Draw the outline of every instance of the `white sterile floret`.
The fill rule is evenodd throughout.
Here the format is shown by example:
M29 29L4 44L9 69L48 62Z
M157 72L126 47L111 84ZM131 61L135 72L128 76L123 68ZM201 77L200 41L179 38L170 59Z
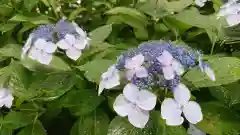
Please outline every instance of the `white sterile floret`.
M32 40L33 38L33 34L30 34L23 48L22 47L21 58L22 60L26 55L28 51L31 47Z
M12 102L14 98L12 95L11 90L4 88L0 88L0 107L7 106L5 107L11 108L12 104Z
M175 75L175 74L180 75L182 75L184 73L184 69L180 62L179 63L176 59L175 60L172 56L168 51L164 50L161 56L157 57L157 60L163 65L162 69L163 71L164 77L166 80L170 80L174 79Z
M138 128L144 128L147 123L149 119L149 111L153 109L155 107L157 98L156 95L155 95L147 90L139 90L136 85L129 83L124 87L123 94L120 94L116 99L113 105L114 110L118 113L117 114L123 117L128 116L128 119L130 123L134 126Z
M161 106L161 114L162 118L166 120L166 124L168 125L175 126L180 125L182 124L184 120L182 116L180 115L183 113L185 117L190 123L195 124L199 122L203 119L203 116L199 104L193 101L189 101L190 99L190 92L187 87L183 84L180 84L176 87L175 87L173 91L174 99L170 98L166 98L163 102Z
M213 81L215 81L216 80L214 72L208 65L203 62L201 57L200 55L198 59L199 63L199 67L201 71L206 73L209 78Z
M125 68L129 70L126 72L126 76L128 80L131 80L134 75L135 75L140 78L147 77L148 75L147 69L143 66L142 65L144 62L144 56L141 54L139 54L137 55L132 58L126 60L125 64Z
M237 1L231 1L227 3L222 6L219 11L217 15L217 18L224 17L225 17L227 22L230 27L233 26L234 26L240 23L240 4L238 3L235 2Z
M115 65L112 65L112 66L108 68L107 72L106 72L102 74L100 84L99 83L98 95L100 95L104 89L109 89L119 85L120 83L120 78L118 69L116 69Z
M188 135L205 135L207 134L196 127L192 124L189 124L189 127L187 131Z
M195 4L200 7L203 7L207 1L208 0L195 0Z
M56 51L57 47L57 45L51 42L47 42L47 41L41 38L40 38L36 40L33 45L29 51L29 56L31 59L39 61L42 64L49 65L52 59L52 54Z
M76 60L81 56L83 48L84 50L85 48L89 43L89 39L90 40L87 36L85 32L79 27L78 26L76 23L72 23L72 24L75 28L75 29L78 34L78 36L76 36L72 34L66 34L63 39L60 40L57 44L57 46L61 48L62 49L66 50L66 55L70 58L74 60Z

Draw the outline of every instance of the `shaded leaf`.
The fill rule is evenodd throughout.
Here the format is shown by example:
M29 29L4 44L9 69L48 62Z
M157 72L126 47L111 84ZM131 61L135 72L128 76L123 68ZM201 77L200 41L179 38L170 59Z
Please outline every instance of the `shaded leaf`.
M47 133L44 128L40 121L36 121L35 123L27 126L22 129L21 130L17 135L47 135Z
M97 28L89 33L91 41L91 43L100 43L104 41L110 34L112 31L112 26L110 23L109 25L105 25Z
M85 116L78 117L80 118L76 121L71 130L71 135L106 135L107 133L109 121L109 119L106 113L99 109L98 109L94 111L90 114Z
M240 131L240 127L239 116L234 112L224 107L220 104L213 102L207 102L209 103L205 103L201 104L201 106L204 118L201 122L196 125L199 128L203 131L210 134L215 135L223 135L227 134L232 135L238 135Z
M114 63L112 60L102 59L96 59L98 60L94 60L87 63L83 65L78 67L81 71L85 71L85 74L84 74L86 78L90 81L95 82L99 82L100 80L101 74L107 71L107 70L110 66L111 65ZM102 66L99 66L100 65ZM97 67L99 68L96 68Z

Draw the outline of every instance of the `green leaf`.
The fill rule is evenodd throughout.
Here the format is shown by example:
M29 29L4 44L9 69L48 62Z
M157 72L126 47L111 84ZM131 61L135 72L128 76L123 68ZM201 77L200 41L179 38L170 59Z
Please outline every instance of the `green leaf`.
M7 128L12 129L16 129L22 127L23 127L30 124L34 122L34 120L37 115L37 114L38 113L29 111L27 112L17 112L13 111L9 113L8 113L1 122L0 124L4 124L6 127Z
M234 82L240 79L240 59L233 57L213 57L211 58L210 58L208 62L207 62L215 73L216 81L211 81L204 73L199 70L201 69L195 68L192 69L184 75L184 78L188 80L190 82L196 87L204 87L217 86Z
M135 28L134 31L135 36L139 39L142 39L143 40L148 38L148 31L144 28L142 28L138 29L140 28Z
M24 5L30 12L34 6L38 4L37 3L40 1L38 0L24 0Z
M6 67L0 69L0 87L3 87L6 82L9 78L11 74L12 71L10 66L6 66Z
M238 135L240 131L240 125L239 120L240 122L239 116L235 112L228 110L230 109L225 108L220 104L212 102L207 102L209 103L205 103L201 104L201 106L204 118L201 122L197 124L197 127L201 129L203 131L212 135L228 135L226 134L233 135Z
M12 135L13 133L12 129L9 129L4 126L5 125L0 125L0 135Z
M21 47L17 44L8 44L4 46L5 47L0 48L0 57L12 57L18 59L20 59Z
M102 42L111 34L112 30L112 26L110 23L109 25L105 25L97 28L95 30L91 31L89 35L90 35L91 43L100 43Z
M47 133L42 125L40 121L36 121L35 123L27 126L22 129L17 135L47 135Z
M164 135L162 134L167 135L169 134L164 134L164 130L165 130L163 123L161 123L159 122L163 120L160 117L160 112L156 111L155 111L151 113L151 116L149 121L147 125L146 124L146 128L142 129L137 128L130 124L126 118L123 118L119 116L116 116L112 121L109 126L108 133L107 135ZM177 135L181 135L183 134L179 134ZM175 134L170 134L173 135Z
M71 112L75 115L79 116L80 115L84 115L90 113L96 109L101 103L104 99L102 96L98 96L96 90L88 89L80 89L82 90L76 89L74 89L70 91L65 95L59 99L56 104L56 107L64 107L69 108L70 112Z
M146 2L142 5L138 7L139 10L153 17L153 19L163 18L162 17L172 14L165 8L165 6L163 2L158 2L158 0L148 0L148 2Z
M7 32L15 28L16 25L17 27L18 23L9 23L11 22L5 24L1 24L0 31L3 33Z
M189 6L193 3L193 0L180 0L168 2L168 0L165 0L163 1L165 5L165 9L166 9L170 12L179 12L183 10L185 8ZM157 0L161 2L163 0Z
M72 69L69 66L64 60L57 56L53 56L53 58L49 65L45 65L41 64L38 62L29 58L30 57L27 57L23 59L21 59L21 63L22 65L30 70L35 71L57 71L55 70L62 71L68 71Z
M53 73L50 73L45 76L35 80L34 82L30 84L28 91L34 92L41 96L36 98L36 99L41 100L51 100L55 99L59 97L71 89L76 83L77 79L74 73L66 72L57 72ZM37 76L36 74L35 78L39 78L38 74Z
M18 97L25 98L34 96L34 93L29 93L27 90L28 86L30 82L31 81L27 79L31 76L30 75L29 72L23 67L18 63L13 61L12 60L11 67L11 71L12 71L9 82L9 87L13 90L13 94Z
M169 126L165 125L165 126L164 134L162 135L188 135L184 127L182 126Z
M68 18L69 21L70 19L70 21L75 19L80 13L87 10L86 8L80 7L71 12Z
M240 92L239 90L240 84L239 82L235 82L230 84L220 86L212 87L209 88L212 95L213 96L217 98L217 99L230 106L240 103Z
M97 109L92 113L88 115L79 117L79 118L75 123L72 128L71 131L70 135L106 135L107 133L109 121L109 119L106 113L103 111L99 109Z
M205 28L208 29L210 27L218 27L219 25L219 21L217 20L215 15L201 15L198 9L193 7L188 9L187 9L175 15L172 16L176 18L176 20L177 20L189 25L201 28Z
M106 72L109 67L114 63L112 60L100 59L96 59L98 60L94 60L83 65L78 67L81 71L85 71L85 74L84 74L86 78L90 81L95 82L99 82L100 80L100 76L101 78L102 73ZM102 66L99 66L100 65ZM99 68L96 68L97 67Z
M50 22L50 21L47 16L41 15L29 16L25 16L21 14L17 14L11 18L10 21L17 22L30 22L37 25L42 24L49 24Z
M112 9L111 9L106 12L108 14L112 14L114 15L119 14L123 14L138 18L146 19L147 21L147 17L143 14L137 10L133 8L123 7L116 7Z

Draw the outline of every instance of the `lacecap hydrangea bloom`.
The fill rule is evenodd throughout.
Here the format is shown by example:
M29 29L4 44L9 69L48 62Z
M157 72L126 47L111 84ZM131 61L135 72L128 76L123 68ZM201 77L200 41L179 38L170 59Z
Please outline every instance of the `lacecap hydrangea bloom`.
M70 58L74 60L77 60L81 55L83 49L88 45L89 45L89 40L90 40L87 36L86 32L81 29L75 22L70 22L65 19L61 19L58 23L54 24L41 25L35 30L30 34L22 50L21 58L23 59L26 55L32 59L37 61L41 63L42 64L49 65L53 57L54 52L56 52L57 48L58 47L66 51L66 55ZM53 35L57 35L57 37L55 36Z
M157 95L153 94L155 89L170 89L173 93L173 98L165 98L161 107L161 117L166 120L166 124L173 126L182 124L184 120L181 114L183 113L186 119L191 123L195 124L202 120L202 114L200 106L196 101L190 101L191 94L189 90L181 81L181 76L188 68L199 67L199 70L205 72L214 82L215 78L214 73L209 66L202 61L200 52L192 49L186 46L173 46L170 42L158 41L151 41L140 44L138 48L130 49L119 56L116 63L109 68L107 72L103 73L101 79L99 87L99 95L102 93L103 89L110 89L120 85L121 79L123 79L128 82L124 88L122 94L118 95L114 103L113 107L117 114L123 117L127 116L130 123L137 128L144 128L149 120L149 112L154 109L157 102ZM124 78L120 78L121 71L125 74Z

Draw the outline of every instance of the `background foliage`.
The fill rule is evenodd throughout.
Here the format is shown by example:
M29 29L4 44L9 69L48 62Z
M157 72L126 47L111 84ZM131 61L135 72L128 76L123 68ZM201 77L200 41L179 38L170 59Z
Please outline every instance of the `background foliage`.
M97 88L101 74L106 71L109 66L115 62L117 56L128 48L135 47L144 41L161 39L166 40L170 40L177 45L187 44L192 47L203 51L206 59L215 72L216 78L215 82L211 81L198 70L193 68L185 74L183 78L191 89L193 94L202 107L204 116L204 120L197 125L198 128L212 135L238 135L240 131L240 93L239 89L240 85L240 54L239 33L238 26L226 29L224 20L217 20L215 15L223 3L219 0L208 1L206 5L202 8L195 6L193 0L175 0L171 1L165 0L82 0L81 4L77 4L75 0L0 0L0 29L1 33L0 40L1 44L0 53L0 82L13 90L15 99L12 109L2 108L0 114L0 135L98 135L186 135L186 126L171 127L167 126L160 116L160 112L156 111L151 112L151 119L146 129L136 129L123 118L116 115L112 108L112 104L117 94L120 93L121 88L104 93L102 96L97 96ZM83 29L87 31L91 39L91 45L76 62L70 60L60 55L55 55L53 60L49 66L45 66L29 59L20 60L21 49L31 31L41 24L46 24L55 23L63 17L65 16L70 20L75 20Z

